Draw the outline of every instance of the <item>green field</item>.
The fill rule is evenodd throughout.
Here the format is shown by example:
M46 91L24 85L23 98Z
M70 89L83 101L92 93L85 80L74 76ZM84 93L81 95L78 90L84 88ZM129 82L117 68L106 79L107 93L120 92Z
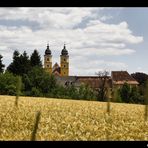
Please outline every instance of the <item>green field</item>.
M111 103L111 113L110 117L106 112L106 102L86 101L81 101L61 99L54 99L26 97L19 97L18 108L14 106L15 101L15 97L9 96L0 96L0 140L30 140L32 131L34 126L35 116L37 111L41 111L41 116L36 136L36 140L55 140L53 141L62 140L110 140L148 140L148 122L144 122L144 106L142 105L123 104L117 103Z

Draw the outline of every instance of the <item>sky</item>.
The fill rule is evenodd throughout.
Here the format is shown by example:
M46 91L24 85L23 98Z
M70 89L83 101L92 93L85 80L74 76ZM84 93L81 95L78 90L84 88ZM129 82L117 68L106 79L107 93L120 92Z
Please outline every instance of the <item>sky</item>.
M78 7L28 7L0 7L0 53L3 57L3 62L6 67L11 63L14 50L18 50L22 54L24 50L30 56L34 49L37 49L41 57L42 62L43 64L45 50L48 42L52 53L52 57L53 65L55 62L60 63L60 59L61 51L63 48L64 43L66 43L66 47L69 53L69 75L95 75L96 72L106 70L110 72L113 71L127 70L129 73L140 72L148 73L148 33L148 7L122 7L124 8L116 7Z

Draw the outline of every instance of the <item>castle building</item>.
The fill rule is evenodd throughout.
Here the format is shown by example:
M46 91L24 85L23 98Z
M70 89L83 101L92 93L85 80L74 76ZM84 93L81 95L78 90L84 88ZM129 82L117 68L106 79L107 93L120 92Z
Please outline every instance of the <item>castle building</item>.
M52 57L51 50L49 48L49 44L47 44L47 49L45 50L44 61L44 69L51 74L57 75L60 76L69 76L69 57L68 52L66 48L66 47L65 43L64 46L61 52L60 59L60 65L59 67L58 63L55 63L53 67L52 64Z

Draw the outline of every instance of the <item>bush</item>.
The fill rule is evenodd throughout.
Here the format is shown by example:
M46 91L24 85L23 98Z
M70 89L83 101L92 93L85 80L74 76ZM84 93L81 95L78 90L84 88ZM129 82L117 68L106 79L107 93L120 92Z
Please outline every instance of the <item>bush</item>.
M31 91L31 96L36 97L42 97L43 96L40 90L34 87L33 87Z
M12 84L10 85L9 85L5 87L6 89L6 91L8 95L16 95L16 85Z
M113 101L116 102L117 102L121 103L122 101L120 94L120 90L117 88L113 88L113 93L112 91L113 95L112 98L113 96Z
M16 95L16 91L17 77L15 76L11 73L7 72L6 72L2 74L0 74L0 94L3 95Z
M139 88L135 86L130 87L127 83L125 83L120 90L120 94L122 101L126 103L130 103L143 104L144 103L144 99L140 94Z

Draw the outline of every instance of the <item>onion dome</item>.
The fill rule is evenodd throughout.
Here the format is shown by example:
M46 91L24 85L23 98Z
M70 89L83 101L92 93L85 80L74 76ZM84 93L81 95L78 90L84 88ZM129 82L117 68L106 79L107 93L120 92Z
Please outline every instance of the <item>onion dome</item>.
M67 52L66 47L64 43L64 47L61 52L61 55L68 55L68 50Z
M47 44L47 49L45 51L45 55L51 55L51 50L49 48L49 44Z

